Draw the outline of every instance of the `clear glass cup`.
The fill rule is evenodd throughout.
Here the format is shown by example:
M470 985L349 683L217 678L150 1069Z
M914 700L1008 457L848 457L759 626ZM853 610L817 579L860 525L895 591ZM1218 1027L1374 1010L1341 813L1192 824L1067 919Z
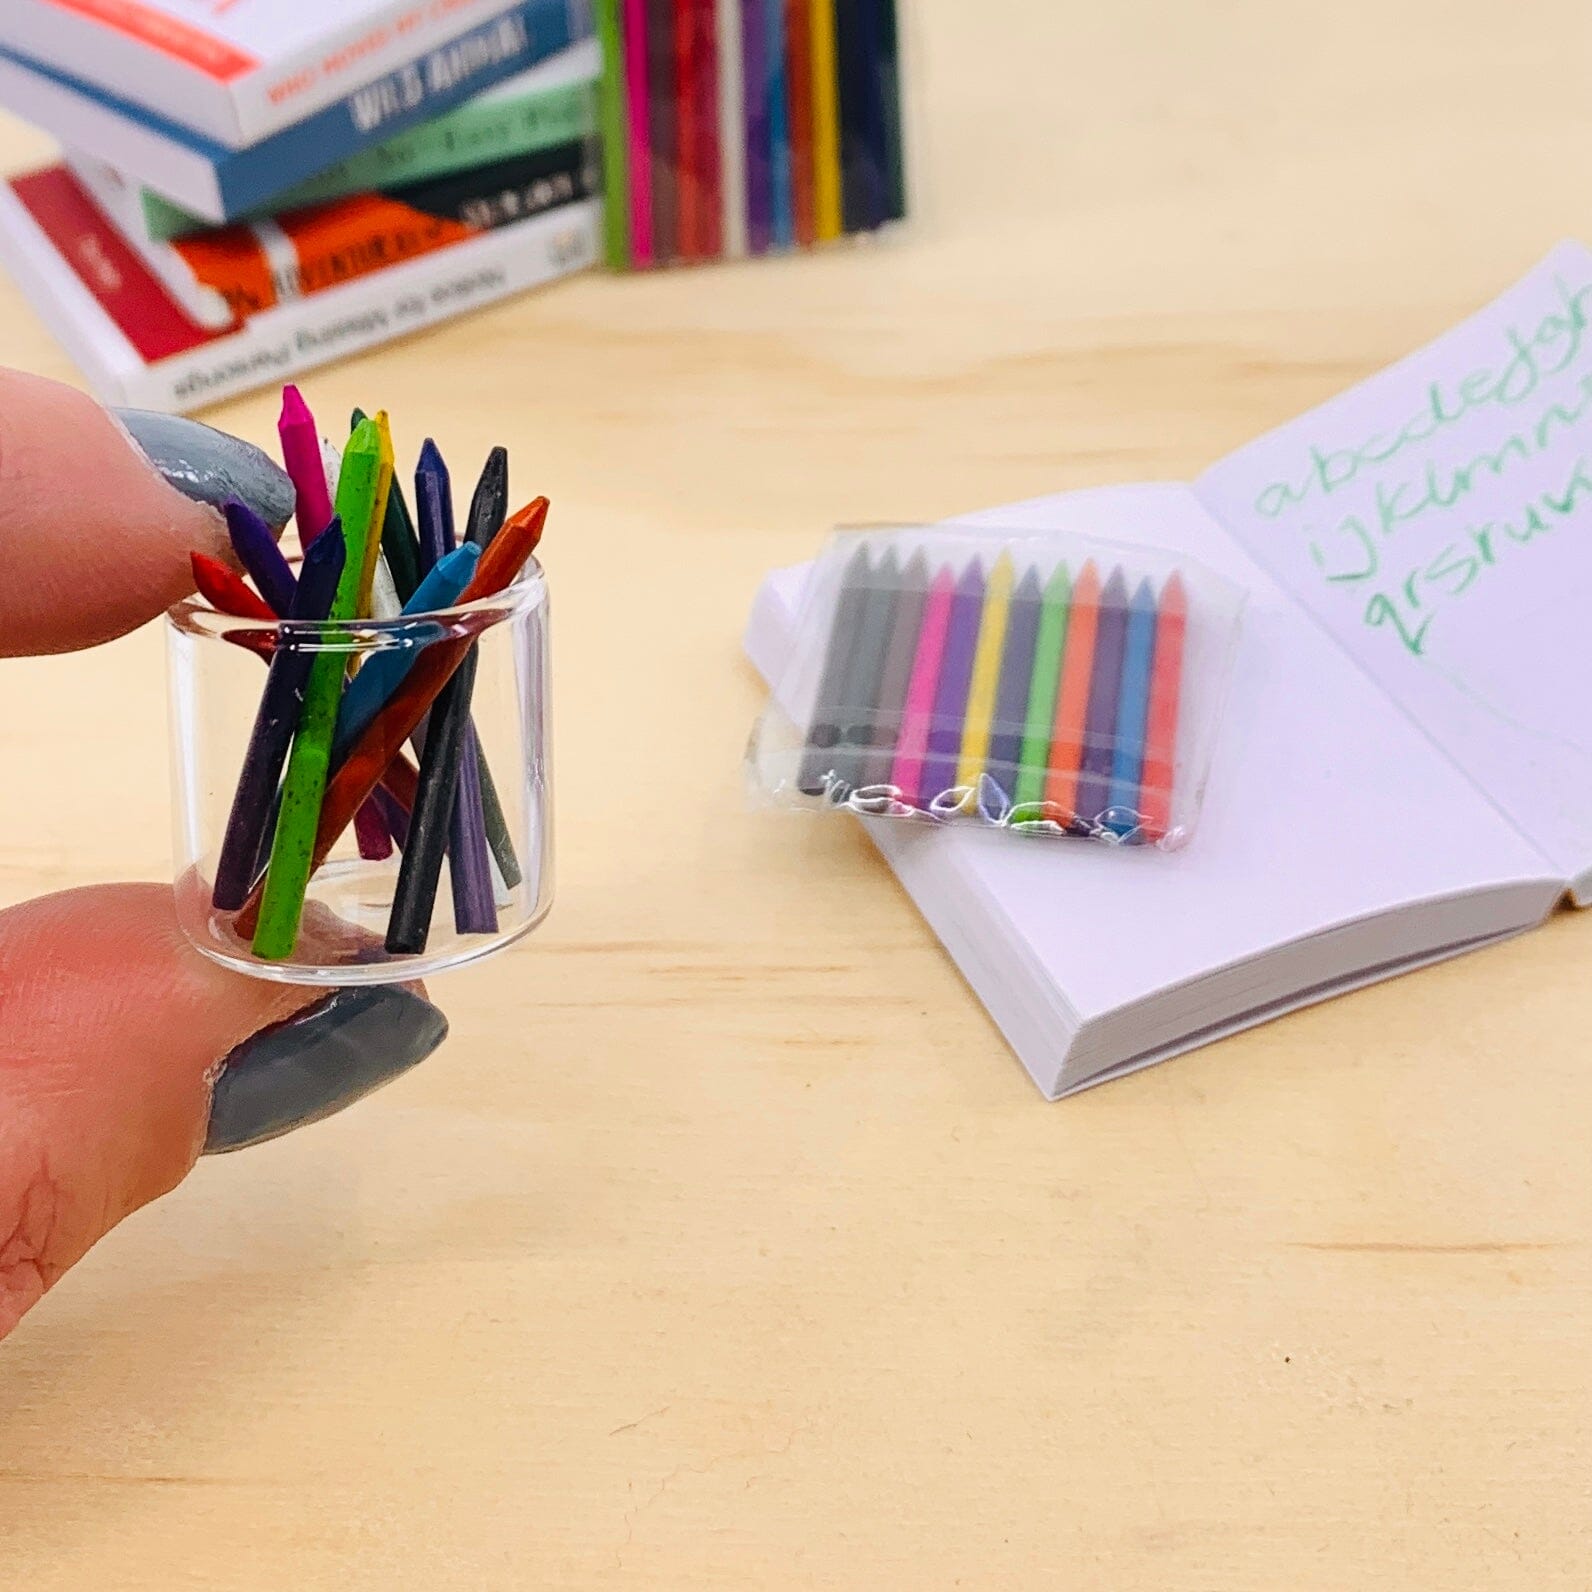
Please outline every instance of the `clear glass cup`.
M219 963L251 976L289 983L344 985L400 982L432 975L500 950L534 928L551 905L551 808L548 760L548 595L545 574L533 559L512 585L496 596L421 617L312 623L252 621L217 613L195 597L177 604L166 613L176 904L181 927L196 948ZM299 654L301 662L335 652L348 679L378 656L418 660L436 646L460 656L469 645L475 657L469 726L453 761L457 808L449 807L446 851L421 948L412 923L402 949L389 949L389 932L404 862L405 801L413 801L431 715L398 751L409 767L390 774L310 877L296 939L286 956L256 955L248 918L216 901L217 872L230 826L235 832L232 854L253 857L246 873L258 898L263 859L269 856L279 802L239 802L239 784L274 653ZM411 863L410 901L425 870ZM258 846L237 844L237 836L258 837ZM383 857L382 834L397 838ZM474 861L456 867L456 852Z

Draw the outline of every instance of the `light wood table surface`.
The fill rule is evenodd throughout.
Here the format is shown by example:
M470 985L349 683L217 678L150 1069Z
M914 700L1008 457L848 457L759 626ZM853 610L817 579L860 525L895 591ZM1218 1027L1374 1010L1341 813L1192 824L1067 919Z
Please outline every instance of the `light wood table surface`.
M1414 346L1505 285L1563 235L1592 234L1592 25L1582 4L1347 0L1342 4L906 0L918 222L890 246L717 271L574 282L314 376L317 406L388 405L411 448L428 427L456 461L511 444L518 487L552 496L560 895L547 927L503 959L435 984L454 1038L429 1064L330 1124L213 1164L101 1245L0 1350L0 1584L34 1592L615 1588L1292 1592L1592 1586L1592 1251L1592 920L1563 916L1529 938L1305 1012L1061 1104L1044 1104L862 836L841 822L802 833L740 809L738 756L761 694L737 638L760 573L808 554L837 520L936 516L1083 484L1182 476ZM163 876L167 865L162 655L152 629L90 656L5 666L0 892L5 900L101 878ZM0 287L0 360L71 379L67 363L8 284ZM214 420L265 442L275 410L265 395L216 410ZM0 157L19 166L47 146L6 123Z

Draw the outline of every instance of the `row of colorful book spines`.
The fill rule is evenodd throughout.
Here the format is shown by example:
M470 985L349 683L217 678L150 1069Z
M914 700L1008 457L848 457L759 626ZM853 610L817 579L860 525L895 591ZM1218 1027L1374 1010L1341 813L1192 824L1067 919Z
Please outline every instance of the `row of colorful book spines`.
M620 268L686 262L806 247L877 228L906 214L896 0L598 0L598 25L604 48L603 116L610 262Z
M1007 554L986 575L976 559L958 574L948 565L930 577L921 556L899 567L890 551L876 567L863 548L853 557L841 588L798 782L801 791L833 799L883 790L910 808L944 814L984 803L978 789L991 781L1017 809L1077 831L1158 841L1171 831L1187 610L1185 583L1174 573L1158 595L1146 578L1130 594L1125 573L1115 569L1103 584L1091 562L1073 575L1061 565L1044 582L1032 568L1019 579Z

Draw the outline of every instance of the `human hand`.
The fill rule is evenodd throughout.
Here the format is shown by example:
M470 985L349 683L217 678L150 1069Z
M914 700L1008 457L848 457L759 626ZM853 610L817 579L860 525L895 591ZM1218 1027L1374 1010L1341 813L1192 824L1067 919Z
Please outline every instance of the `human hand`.
M201 1153L242 1148L332 1114L428 1056L447 1035L443 1015L417 992L395 986L323 991L253 980L224 970L193 951L177 926L169 885L113 885L72 890L0 911L0 1338L110 1227L181 1181ZM217 503L237 495L278 527L292 510L292 483L261 451L190 421L125 412L116 420L79 392L34 377L0 370L0 539L7 578L0 584L0 659L90 647L133 629L190 591L189 551L232 559Z

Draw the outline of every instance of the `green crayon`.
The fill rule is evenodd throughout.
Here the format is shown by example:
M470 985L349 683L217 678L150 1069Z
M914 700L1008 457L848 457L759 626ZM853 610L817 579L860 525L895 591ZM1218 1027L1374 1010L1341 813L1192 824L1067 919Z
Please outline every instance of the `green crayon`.
M1014 801L1018 807L1040 803L1044 798L1054 714L1071 601L1071 579L1065 564L1059 564L1042 593L1040 615Z
M254 953L263 960L283 960L292 955L304 906L347 658L335 649L315 654L289 759L253 946ZM381 463L380 437L375 423L367 420L356 428L343 457L334 508L342 520L347 549L346 561L328 617L334 622L355 617L365 550L371 531Z

